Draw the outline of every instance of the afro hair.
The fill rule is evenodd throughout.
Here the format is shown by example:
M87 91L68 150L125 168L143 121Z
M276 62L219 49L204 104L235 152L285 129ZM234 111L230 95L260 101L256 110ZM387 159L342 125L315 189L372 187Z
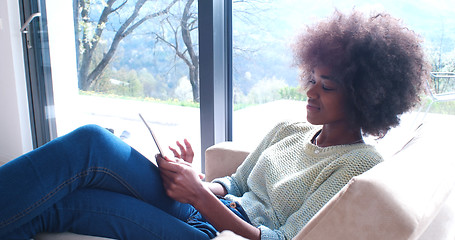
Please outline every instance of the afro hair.
M414 32L402 25L401 21L383 13L368 17L354 10L350 15L345 15L337 10L330 18L311 27L299 36L294 46L295 60L302 72L302 82L308 77L316 66L323 65L331 68L334 79L340 83L346 89L349 114L353 123L361 128L363 134L382 137L393 127L399 124L401 114L408 111L419 102L424 80L429 75L429 65L426 61L419 36Z

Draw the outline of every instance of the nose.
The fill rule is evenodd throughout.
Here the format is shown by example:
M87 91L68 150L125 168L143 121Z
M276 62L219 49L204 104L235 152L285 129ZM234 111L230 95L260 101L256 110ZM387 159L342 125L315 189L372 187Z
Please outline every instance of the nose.
M313 99L317 98L318 94L316 88L317 83L313 84L311 84L307 86L307 89L306 94L308 98L313 98Z

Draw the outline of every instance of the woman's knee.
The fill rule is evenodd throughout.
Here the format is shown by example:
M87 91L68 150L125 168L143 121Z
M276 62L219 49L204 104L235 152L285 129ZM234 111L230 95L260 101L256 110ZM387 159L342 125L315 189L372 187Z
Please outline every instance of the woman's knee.
M107 134L112 134L108 130L98 125L94 124L90 124L79 127L75 131L74 129L74 133L81 134L87 136L95 136Z
M68 134L68 138L72 144L80 146L84 148L91 149L113 149L121 147L122 145L126 145L122 140L114 135L108 130L100 126L93 124L88 124L90 125L85 125L78 128L72 132Z
M71 133L69 134L72 134L80 138L83 138L86 142L94 141L99 143L104 141L106 139L114 138L115 136L108 130L98 125L94 124L89 124L80 127L75 130Z

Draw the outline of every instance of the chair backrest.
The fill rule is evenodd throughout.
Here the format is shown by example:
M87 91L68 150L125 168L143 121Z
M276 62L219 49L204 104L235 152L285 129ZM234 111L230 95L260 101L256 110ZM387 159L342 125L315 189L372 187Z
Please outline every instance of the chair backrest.
M439 96L444 95L454 95L454 100L455 98L455 73L453 72L431 72L429 81L427 81L427 87L432 97L436 100L441 100L437 97Z

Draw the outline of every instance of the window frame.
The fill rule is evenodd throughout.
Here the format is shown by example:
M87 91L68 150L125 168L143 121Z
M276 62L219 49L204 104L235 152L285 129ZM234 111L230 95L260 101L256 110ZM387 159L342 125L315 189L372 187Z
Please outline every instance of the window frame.
M198 3L199 33L199 40L200 48L199 52L200 78L200 113L201 135L201 169L205 170L205 158L204 153L207 148L217 143L225 141L232 141L232 121L233 107L232 74L232 1L228 0L214 0L210 2Z
M201 138L201 169L205 172L205 149L219 142L232 140L232 113L233 109L232 72L232 0L198 1L199 46L200 84L200 116ZM27 48L26 36L24 34L23 43L26 71L30 117L32 132L33 147L36 148L55 138L57 134L54 110L53 95L49 51L49 46L40 41L40 37L47 39L47 29L39 29L46 26L45 0L20 0L21 17L22 23L33 13L41 11L41 16L38 21L33 21L29 29L29 33L32 40L32 48Z
M29 109L32 144L33 148L37 148L43 145L53 139L57 136L56 124L54 110L54 103L49 50L49 44L47 30L47 23L46 10L44 6L44 1L36 0L23 0L19 2L21 23L26 23L29 18L36 13L40 13L40 17L35 18L30 21L28 25L23 25L22 40L26 81Z

